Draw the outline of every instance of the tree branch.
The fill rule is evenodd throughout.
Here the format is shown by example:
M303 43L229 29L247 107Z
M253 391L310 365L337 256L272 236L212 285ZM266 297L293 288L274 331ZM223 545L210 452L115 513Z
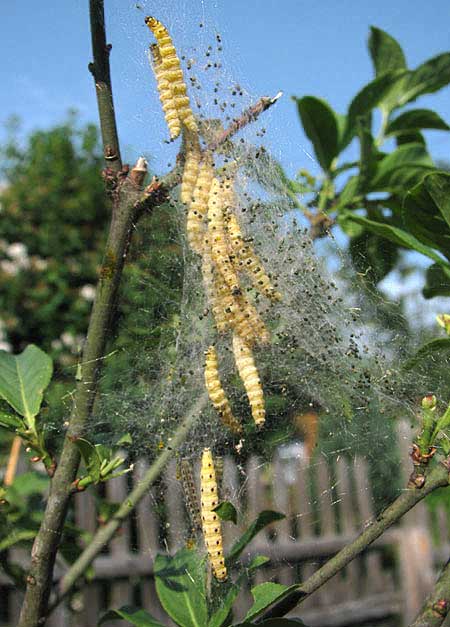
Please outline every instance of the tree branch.
M424 604L421 611L410 627L440 627L444 622L450 610L450 560L449 560L440 575L431 594L429 595Z
M104 0L89 0L91 38L93 55L93 61L88 67L94 77L104 153L104 157L109 167L117 173L122 169L122 164L114 108L110 70L109 57L111 45L107 44L106 39L104 9Z
M189 431L198 419L208 400L207 394L203 393L187 414L183 422L170 440L170 443L149 468L142 479L129 494L124 502L106 525L99 528L86 548L72 565L59 583L57 600L51 604L50 612L54 609L65 596L69 593L76 583L103 548L111 539L121 524L131 513L148 491L151 486L160 475L164 467L184 441Z
M91 412L103 359L108 330L129 242L132 222L141 190L145 160L140 159L136 165L136 171L127 177L122 170L112 97L109 67L109 49L106 45L104 22L103 0L90 0L90 11L94 62L91 66L95 79L105 158L111 171L116 173L113 209L107 242L81 363L82 376L77 386L69 426L60 456L60 461L53 478L42 523L32 548L30 569L27 578L27 586L18 627L37 627L45 622L55 560L69 504L71 484L75 478L80 458L79 453L74 441L82 435Z
M422 488L407 489L385 510L351 543L329 560L310 577L305 582L300 584L285 597L275 604L261 616L259 620L283 616L292 610L348 564L414 506L429 494L438 488L448 486L450 482L449 469L442 463L431 470Z
M220 133L218 137L207 145L205 152L214 152L218 147L244 127L258 118L260 114L272 106L280 99L283 94L281 91L272 98L263 96L253 105L241 113L241 114L238 118L234 119L227 129Z

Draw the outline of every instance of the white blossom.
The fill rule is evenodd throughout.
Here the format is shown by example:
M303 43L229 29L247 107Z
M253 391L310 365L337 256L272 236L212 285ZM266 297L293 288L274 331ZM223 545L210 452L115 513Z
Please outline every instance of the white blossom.
M80 289L80 293L81 297L87 301L92 301L94 300L96 291L94 286L90 284L86 284Z

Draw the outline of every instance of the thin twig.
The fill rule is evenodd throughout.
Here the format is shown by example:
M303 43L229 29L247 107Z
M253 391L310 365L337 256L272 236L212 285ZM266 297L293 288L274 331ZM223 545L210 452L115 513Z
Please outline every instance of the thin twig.
M385 510L354 540L328 561L304 582L300 584L283 598L260 616L260 620L282 616L291 611L354 559L386 530L401 518L407 512L426 496L438 488L448 486L450 482L449 469L441 463L431 470L423 487L407 489Z
M112 45L107 44L105 28L104 7L104 0L90 0L89 4L90 14L90 24L93 58L93 62L89 64L89 69L94 77L103 146L104 156L109 168L118 173L122 168L122 164L114 108L110 70L109 57Z
M169 446L160 454L147 471L142 479L130 493L124 502L106 525L99 527L94 536L86 548L72 565L59 583L57 597L50 607L51 612L72 589L76 583L103 548L111 539L121 524L131 513L148 491L150 487L160 475L167 462L171 459L184 441L191 428L200 416L207 403L208 395L203 393L187 414L182 423L170 440Z
M228 139L248 124L256 120L260 114L276 103L283 94L280 90L277 95L271 98L269 97L262 97L253 105L247 109L237 118L231 123L229 127L220 134L214 141L210 142L206 148L206 152L213 152Z
M426 600L419 614L410 627L441 627L450 611L450 558L442 571L437 581L433 590Z
M22 441L20 436L15 436L12 443L7 465L4 478L3 485L8 486L12 484L14 480L17 468L21 447Z

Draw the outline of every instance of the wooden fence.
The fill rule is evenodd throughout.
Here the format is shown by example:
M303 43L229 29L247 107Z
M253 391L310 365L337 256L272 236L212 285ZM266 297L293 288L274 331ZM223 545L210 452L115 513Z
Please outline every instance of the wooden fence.
M265 530L253 541L244 558L260 553L271 558L269 564L255 573L252 585L269 580L289 585L305 579L325 561L349 542L373 516L372 499L365 460L341 457L329 464L325 459L310 465L306 459L299 459L293 464L278 456L268 465L253 457L243 469L230 458L224 460L222 498L233 501L240 515L240 524L236 528L230 523L224 523L225 548L229 546L261 509L274 509L286 513L286 518ZM424 597L431 587L439 565L447 559L449 552L449 522L443 510L430 515L425 506L419 506L404 518L403 526L390 529L362 555L302 604L292 615L299 616L311 627L344 626L370 624L407 625L419 608ZM153 561L157 553L176 550L185 545L189 531L181 485L176 477L176 466L173 462L167 469L159 485L153 488L140 504L135 515L127 521L105 551L94 561L94 580L71 599L71 608L59 607L48 621L49 627L94 627L103 611L126 604L142 605L161 621L169 625L156 596L153 578ZM75 496L75 523L88 531L96 531L98 514L94 495L89 492ZM123 502L132 483L139 480L146 468L145 461L135 465L133 477L121 477L106 483L106 498L112 502ZM21 601L21 593L13 590L4 580L0 594L5 625L15 626ZM235 618L242 617L251 603L250 590L243 589L235 605ZM410 430L401 440L405 462L404 472L410 472L407 453ZM127 624L113 621L109 627ZM430 537L435 538L435 547L431 546Z

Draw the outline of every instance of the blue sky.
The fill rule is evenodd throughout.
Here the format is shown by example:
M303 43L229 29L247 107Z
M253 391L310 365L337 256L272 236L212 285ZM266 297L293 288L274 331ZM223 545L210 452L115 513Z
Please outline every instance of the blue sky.
M344 112L351 98L373 75L366 45L369 26L373 24L388 31L401 42L411 67L449 48L450 3L446 0L433 0L427 3L422 0L318 0L314 2L302 0L217 0L167 0L139 2L141 11L132 0L105 0L109 40L113 45L111 61L118 121L122 144L130 157L142 152L152 155L152 166L160 173L175 155L176 147L162 143L161 138L167 135L144 52L151 38L143 22L144 15L153 12L168 24L180 49L188 53L196 45L199 57L218 30L223 38L222 60L227 76L232 75L246 90L246 104L262 95L271 95L282 89L285 95L265 121L268 131L266 140L291 174L303 166L317 171L316 163L309 157L310 146L301 131L291 95L313 94L327 99L336 110ZM6 2L2 10L0 46L1 55L0 78L2 89L0 123L15 113L22 118L24 130L51 125L62 120L70 106L78 109L83 120L97 121L96 105L91 77L86 68L90 58L90 44L87 0L49 0L41 1ZM420 106L431 106L450 122L450 91L449 87L440 93L420 100ZM446 133L428 132L430 151L437 158L450 158L449 141Z

